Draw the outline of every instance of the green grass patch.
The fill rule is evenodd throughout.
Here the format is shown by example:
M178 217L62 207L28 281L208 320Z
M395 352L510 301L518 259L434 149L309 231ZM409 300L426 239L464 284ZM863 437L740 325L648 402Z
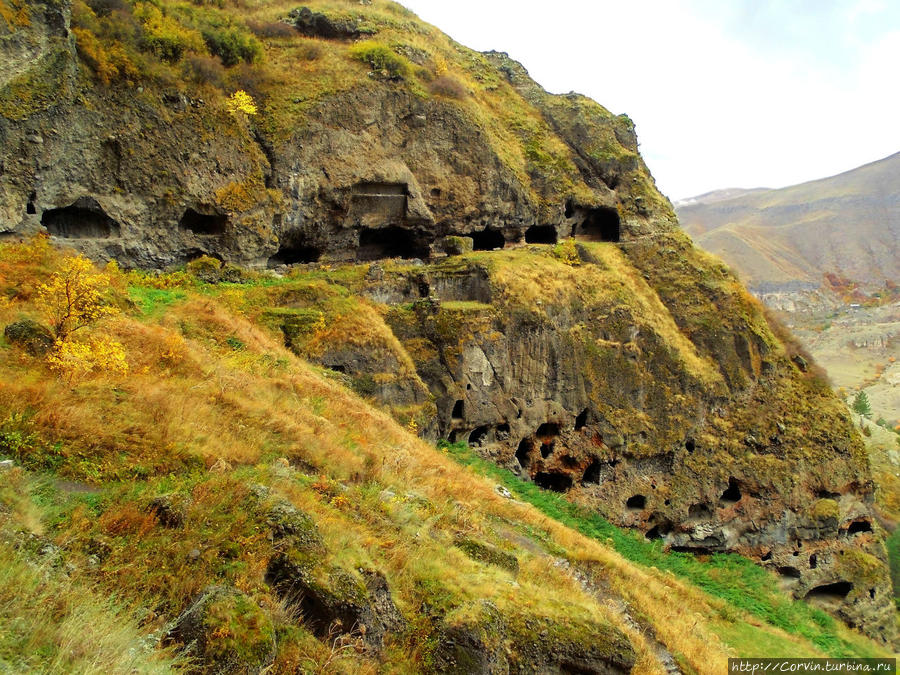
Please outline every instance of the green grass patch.
M187 295L183 289L169 288L165 289L142 286L129 286L128 291L129 298L138 308L141 314L147 317L159 316L168 306L185 299Z
M747 612L775 627L807 639L834 658L865 655L863 645L849 642L838 634L837 621L826 613L774 590L774 579L770 573L746 558L735 554L713 554L702 560L688 553L667 552L662 543L647 540L640 534L614 526L597 513L568 501L562 495L546 491L479 457L464 443L451 444L441 443L440 447L458 462L500 483L518 498L536 507L546 515L583 534L610 546L628 560L641 565L669 572L736 608Z

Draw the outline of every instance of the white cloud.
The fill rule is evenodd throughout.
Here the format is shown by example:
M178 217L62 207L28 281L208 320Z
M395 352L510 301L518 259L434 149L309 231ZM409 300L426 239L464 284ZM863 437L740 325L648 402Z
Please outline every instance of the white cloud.
M556 92L575 90L587 94L616 113L627 112L636 122L643 153L661 189L675 199L723 187L779 186L833 174L900 150L896 69L900 59L900 5L871 0L798 3L752 0L724 3L711 0L633 0L629 2L525 1L409 0L404 4L461 42L477 49L506 51L521 62L544 88Z

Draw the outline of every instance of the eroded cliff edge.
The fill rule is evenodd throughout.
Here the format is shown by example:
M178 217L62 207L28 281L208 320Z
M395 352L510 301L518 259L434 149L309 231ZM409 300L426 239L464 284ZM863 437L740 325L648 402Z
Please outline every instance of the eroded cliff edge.
M259 318L302 354L343 373L358 390L418 423L427 436L469 441L495 460L674 547L703 552L733 549L770 565L798 597L812 597L875 638L892 639L895 623L882 539L871 513L872 485L863 448L839 404L722 265L691 247L640 158L632 124L582 96L549 96L505 55L472 53L384 2L349 18L386 44L413 69L403 78L352 60L348 35L315 34L315 26L265 42L264 57L271 63L297 58L297 46L319 41L326 52L312 64L296 62L304 77L324 79L340 65L341 82L298 93L281 72L256 84L262 112L253 119L229 113L223 98L241 79L228 70L218 87L177 74L183 62L140 47L151 29L137 17L133 74L103 79L87 48L91 38L113 50L108 17L137 10L127 3L107 14L82 3L28 3L22 21L0 24L4 65L0 78L0 230L14 236L42 231L95 257L140 267L162 267L209 255L240 265L263 267L404 259L430 260L423 266L386 263L318 272L317 282L269 299L273 308ZM449 95L426 86L448 72L464 90ZM173 7L165 16L186 26L190 22ZM329 330L316 330L319 313Z

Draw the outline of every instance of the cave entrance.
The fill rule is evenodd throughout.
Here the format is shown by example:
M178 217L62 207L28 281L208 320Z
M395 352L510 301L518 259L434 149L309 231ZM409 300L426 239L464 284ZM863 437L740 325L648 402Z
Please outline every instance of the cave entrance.
M550 225L533 225L526 230L525 235L525 239L526 243L535 244L555 244L558 240L558 234L556 228Z
M279 248L275 254L268 261L268 266L273 267L279 265L288 265L317 262L320 258L322 254L322 249L310 245L302 235L297 234L293 234L285 237L280 243Z
M395 226L383 228L364 228L360 230L357 257L357 261L371 261L388 258L429 258L429 249L411 229Z
M457 400L454 405L451 415L451 419L456 420L460 420L464 419L464 400Z
M587 241L620 242L620 218L616 209L608 207L599 207L587 210L585 218L575 229L574 234L576 238Z
M738 502L742 497L738 481L733 477L729 477L729 487L721 494L720 501L724 504L733 504Z
M474 232L470 234L473 241L473 250L484 250L488 251L505 247L505 239L503 235L500 231L493 228L487 228L479 232Z
M183 229L201 235L219 235L224 233L228 222L227 216L220 214L208 214L202 213L192 208L187 208L183 214L179 222L179 226Z
M866 520L858 520L850 523L850 524L847 530L847 535L853 535L859 533L868 532L872 532L872 527L870 522Z
M85 197L77 200L69 206L47 210L42 213L41 223L51 235L64 238L110 238L120 236L120 224L107 215L95 198Z
M525 438L521 440L515 453L515 457L519 464L523 468L528 468L530 465L530 457L534 447L533 441L529 438Z
M626 504L626 508L630 511L634 512L643 510L646 505L646 496L638 494L632 496L627 499Z
M479 426L470 433L468 441L470 446L480 446L486 439L489 429L487 426Z
M587 483L598 484L601 482L602 464L598 459L593 459L589 466L586 468L582 478L582 483Z
M588 424L589 416L589 410L590 409L586 408L576 417L574 429L578 431L584 428Z
M853 590L853 583L845 581L840 581L832 583L818 586L810 590L806 595L806 599L815 599L827 602L839 602L845 598Z
M538 472L534 478L535 484L542 488L557 492L565 492L573 486L573 480L570 475L554 472Z

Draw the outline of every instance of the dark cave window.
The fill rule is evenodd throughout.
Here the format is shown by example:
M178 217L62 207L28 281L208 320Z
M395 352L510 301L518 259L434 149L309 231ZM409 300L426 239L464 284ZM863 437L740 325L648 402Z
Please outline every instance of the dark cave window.
M322 254L322 249L310 245L303 236L298 233L285 234L283 239L279 242L279 247L277 251L268 261L269 266L288 265L317 262L320 258Z
M534 476L534 481L539 487L556 492L564 492L571 488L573 484L573 480L570 475L554 472L539 472Z
M685 447L688 453L693 453L695 449L695 442L694 440L689 438L685 442Z
M464 419L464 400L457 400L452 410L451 418L455 420L459 420Z
M587 425L589 414L589 409L585 408L576 418L574 427L576 431L583 429Z
M207 214L201 213L192 208L186 209L179 222L179 226L183 229L202 235L218 235L224 233L228 222L227 216L220 214Z
M788 578L797 579L801 578L801 574L800 570L794 567L790 566L782 566L778 568L778 573L782 576Z
M502 233L498 230L491 228L487 228L479 232L474 232L469 235L473 241L473 250L492 250L505 247L505 239Z
M620 242L620 219L616 208L601 207L588 210L584 221L576 227L575 234L577 238L591 241Z
M631 510L641 510L645 508L646 504L646 496L638 494L632 496L627 499L626 503L626 507Z
M817 567L817 556L816 554L812 554L809 559L809 565L811 569L816 569Z
M66 238L107 238L118 236L120 232L120 225L105 213L98 203L92 199L80 199L69 206L47 210L42 213L41 223L51 235Z
M851 535L864 532L873 532L872 527L869 521L863 520L859 520L851 522L847 530L847 534Z
M476 446L481 445L484 440L485 440L489 430L487 426L480 426L473 430L469 436L468 443L472 446Z
M530 463L530 456L533 450L534 445L533 442L530 438L523 438L520 442L516 451L515 456L518 462L523 468L527 468Z
M583 475L582 482L587 483L600 484L602 464L598 459L594 459L586 469Z
M846 581L839 581L833 583L821 585L814 588L809 591L806 596L807 598L816 597L824 599L831 599L844 598L853 590L853 584Z
M558 240L558 234L555 228L549 225L534 225L526 230L525 237L526 243L537 244L555 244Z
M730 504L737 503L742 498L742 494L740 490L738 481L732 477L729 480L729 486L722 494L720 499L723 503Z
M393 226L385 228L364 228L360 231L357 257L358 261L369 261L390 258L429 258L429 246L422 242L415 232L406 228Z

